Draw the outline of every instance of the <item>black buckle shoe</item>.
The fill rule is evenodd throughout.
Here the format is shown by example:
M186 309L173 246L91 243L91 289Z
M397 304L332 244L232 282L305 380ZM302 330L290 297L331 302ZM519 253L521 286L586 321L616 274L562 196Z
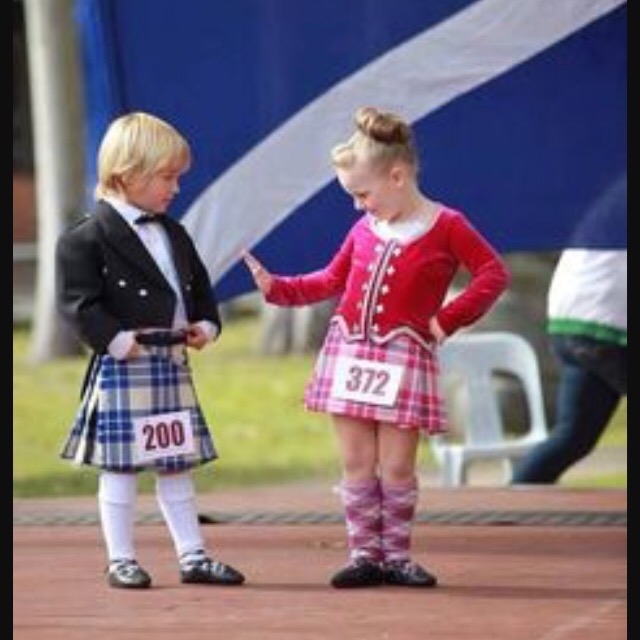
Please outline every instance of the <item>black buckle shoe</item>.
M437 585L437 578L417 563L406 560L404 561L386 563L383 571L385 584L412 587L433 587Z
M118 588L137 589L143 589L151 587L151 577L135 560L129 559L112 561L107 569L108 584L112 587Z
M355 561L338 571L331 579L331 585L336 588L356 588L374 586L382 584L383 580L383 574L381 568L377 563L365 559Z
M244 575L232 567L219 561L212 560L206 556L200 559L197 559L182 566L180 572L181 582L187 584L208 584L231 585L241 585L245 580Z

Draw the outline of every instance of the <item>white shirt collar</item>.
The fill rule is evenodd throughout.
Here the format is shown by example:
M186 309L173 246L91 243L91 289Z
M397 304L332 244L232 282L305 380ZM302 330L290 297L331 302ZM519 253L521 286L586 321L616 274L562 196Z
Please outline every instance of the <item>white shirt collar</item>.
M141 215L145 215L145 211L144 211L129 203L121 199L111 196L107 196L103 199L109 204L127 221L130 226L134 227L135 220Z

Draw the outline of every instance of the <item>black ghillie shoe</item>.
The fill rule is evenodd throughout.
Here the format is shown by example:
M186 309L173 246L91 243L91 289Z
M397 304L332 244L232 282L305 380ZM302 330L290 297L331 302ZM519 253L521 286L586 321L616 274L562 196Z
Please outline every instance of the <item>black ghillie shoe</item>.
M245 580L244 575L232 567L219 561L215 561L205 556L182 565L180 571L181 582L187 584L206 584L229 585L241 585Z
M107 570L107 575L108 583L111 587L131 589L145 589L151 587L151 577L135 560L129 559L111 561Z
M378 563L366 560L358 560L340 569L331 579L331 585L336 588L357 588L381 585L383 581L383 573Z
M403 561L386 563L383 569L383 577L385 584L412 587L433 587L437 585L437 578L417 563L407 560Z

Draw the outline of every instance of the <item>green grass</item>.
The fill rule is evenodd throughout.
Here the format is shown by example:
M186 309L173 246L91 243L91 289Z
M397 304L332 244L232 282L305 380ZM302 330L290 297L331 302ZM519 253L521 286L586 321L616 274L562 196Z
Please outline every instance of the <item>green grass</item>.
M598 446L604 446L627 447L627 402L625 398L620 404L607 429L603 434Z
M569 471L566 476L562 478L562 484L573 487L588 487L597 486L601 488L627 488L627 470L625 465L625 469L616 472L604 471L594 474L579 474ZM615 449L623 449L626 454L627 442L627 402L625 398L620 404L610 423L601 438L597 446L599 450L610 448Z
M627 472L620 472L618 473L603 473L595 475L563 480L561 484L571 487L580 488L591 488L596 487L602 489L608 488L611 489L627 488Z
M213 434L220 459L195 471L196 482L200 490L227 487L317 479L333 479L339 475L339 466L332 429L327 416L305 411L302 405L302 393L315 359L313 355L297 355L269 357L257 355L255 347L259 328L255 318L247 317L228 322L219 342L191 356L196 389ZM79 389L86 363L86 357L67 358L40 365L29 364L26 357L29 335L26 329L15 329L13 337L13 492L15 497L95 494L96 487L95 471L87 467L79 469L57 457L77 407ZM621 407L599 446L626 447L626 401ZM626 473L612 476L595 476L579 482L599 486L626 486ZM432 464L428 446L421 446L419 468ZM141 474L141 490L148 493L152 486L152 474Z
M195 471L199 489L328 477L334 477L339 471L332 433L327 416L305 411L302 406L303 389L313 364L313 355L266 357L257 355L254 348L258 327L253 318L228 322L219 343L191 355L196 390L212 431L220 459ZM13 367L13 461L13 491L15 496L76 495L95 493L95 472L89 468L78 469L57 456L77 407L78 393L86 362L86 357L69 358L39 365L29 364L26 359L29 336L25 330L15 330L14 334ZM151 487L150 474L141 474L141 490L148 491Z

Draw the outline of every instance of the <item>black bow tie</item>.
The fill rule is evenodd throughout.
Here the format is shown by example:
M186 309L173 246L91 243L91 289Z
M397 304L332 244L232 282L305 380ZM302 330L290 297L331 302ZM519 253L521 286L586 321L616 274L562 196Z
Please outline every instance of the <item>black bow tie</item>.
M153 223L163 223L163 215L153 214L142 214L134 220L135 225L139 225Z

